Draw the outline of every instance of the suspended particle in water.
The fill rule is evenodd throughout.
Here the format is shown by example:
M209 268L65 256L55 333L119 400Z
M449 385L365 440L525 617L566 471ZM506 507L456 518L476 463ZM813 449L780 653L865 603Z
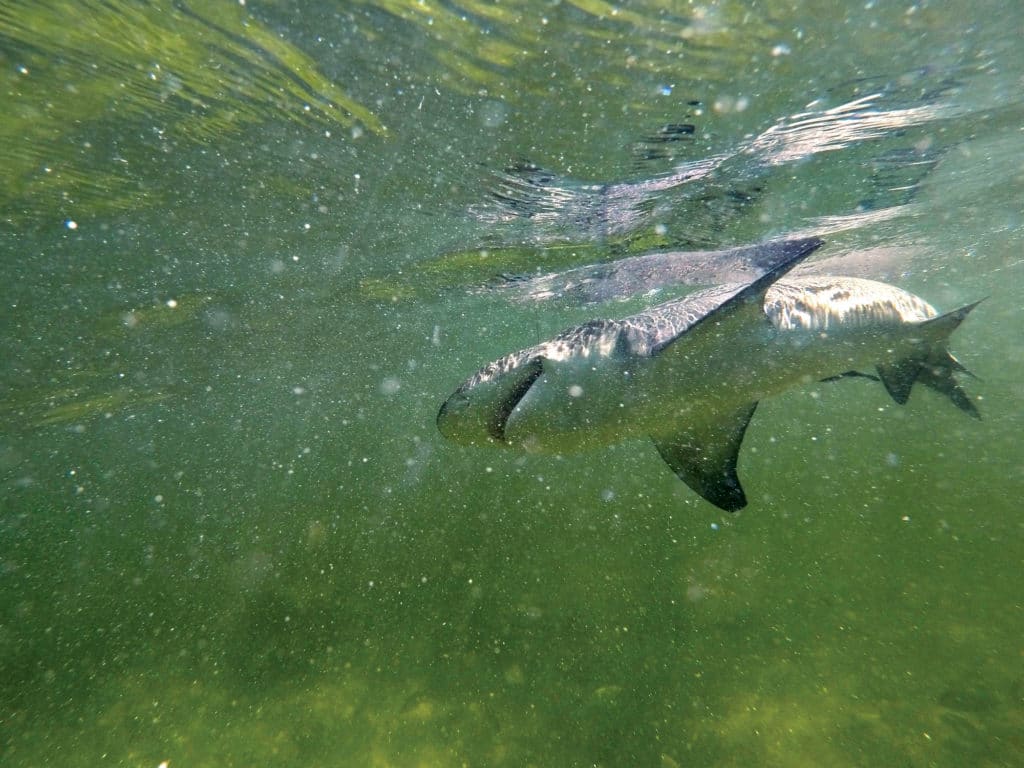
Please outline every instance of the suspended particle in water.
M506 122L508 111L507 107L502 101L492 99L484 103L478 110L479 118L484 128L493 129L499 127Z

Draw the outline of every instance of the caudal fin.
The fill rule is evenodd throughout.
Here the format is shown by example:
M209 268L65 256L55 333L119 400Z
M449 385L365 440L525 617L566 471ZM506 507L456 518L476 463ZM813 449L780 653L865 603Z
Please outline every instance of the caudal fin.
M947 350L948 338L974 308L978 305L979 301L921 323L923 354L876 367L886 389L898 404L907 403L913 385L918 382L946 396L961 410L976 418L980 418L980 414L975 404L955 379L954 373L972 374Z

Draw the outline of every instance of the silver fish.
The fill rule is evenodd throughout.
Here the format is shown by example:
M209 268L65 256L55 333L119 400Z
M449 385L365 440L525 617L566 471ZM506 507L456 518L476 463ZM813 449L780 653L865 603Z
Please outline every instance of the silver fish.
M781 278L823 244L817 237L769 244L763 274L752 282L714 287L619 320L595 320L567 330L548 341L505 356L481 368L444 402L436 420L442 435L455 442L470 445L493 444L531 452L560 453L617 443L632 437L650 436L666 464L699 495L722 509L736 512L748 503L735 470L742 439L759 400L809 382L861 374L858 370L874 365L885 388L898 403L905 403L917 381L945 395L960 409L977 418L978 410L953 375L966 370L947 350L947 340L976 304L941 315L926 301L893 286L865 279L821 276Z

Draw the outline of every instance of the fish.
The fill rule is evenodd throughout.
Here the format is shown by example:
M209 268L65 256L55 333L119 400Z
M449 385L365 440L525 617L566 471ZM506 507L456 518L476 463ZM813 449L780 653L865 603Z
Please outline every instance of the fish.
M737 473L738 456L745 433L760 400L812 382L859 376L873 365L882 384L896 403L906 404L915 383L936 391L972 417L981 418L976 405L955 377L969 372L948 350L948 339L979 302L942 314L924 300L895 286L863 278L817 275L798 277L787 274L824 243L814 236L766 243L757 279L711 287L621 319L596 319L563 331L550 340L503 356L479 369L445 400L437 415L437 428L446 439L462 445L493 445L531 453L564 454L650 437L664 462L695 492L719 509L736 513L748 503Z

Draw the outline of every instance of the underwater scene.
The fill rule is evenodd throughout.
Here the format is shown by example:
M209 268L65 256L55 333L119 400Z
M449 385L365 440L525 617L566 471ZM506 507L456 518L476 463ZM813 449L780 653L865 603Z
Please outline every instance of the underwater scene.
M0 762L5 766L442 768L446 766L1013 768L1024 762L1024 6L1014 0L831 3L818 0L503 0L0 0L0 265Z

